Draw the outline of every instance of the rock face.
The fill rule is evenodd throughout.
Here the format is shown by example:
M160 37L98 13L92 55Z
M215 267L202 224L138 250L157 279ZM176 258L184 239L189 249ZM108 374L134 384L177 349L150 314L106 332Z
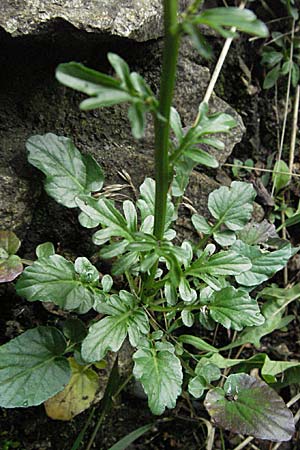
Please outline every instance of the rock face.
M13 36L38 34L47 31L54 21L63 20L79 29L90 32L107 33L140 41L154 39L162 35L162 0L46 0L2 0L0 7L0 26ZM184 0L180 3L183 8L188 2Z

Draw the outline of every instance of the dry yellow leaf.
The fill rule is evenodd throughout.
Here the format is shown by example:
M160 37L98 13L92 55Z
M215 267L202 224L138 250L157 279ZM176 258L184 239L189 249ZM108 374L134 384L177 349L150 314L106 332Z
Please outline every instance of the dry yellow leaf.
M99 379L97 373L89 367L78 365L74 359L75 358L68 358L72 372L71 378L67 386L60 392L53 397L47 400L44 404L47 415L51 418L57 420L63 420L67 421L70 420L90 406L94 399L99 386Z

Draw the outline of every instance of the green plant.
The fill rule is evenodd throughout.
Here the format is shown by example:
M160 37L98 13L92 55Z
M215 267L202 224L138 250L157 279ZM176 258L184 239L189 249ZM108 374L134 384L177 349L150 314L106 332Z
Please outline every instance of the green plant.
M29 330L0 347L0 405L7 408L37 405L47 400L52 403L62 398L67 404L71 393L72 408L78 413L90 405L95 395L97 368L101 368L108 351L117 352L127 337L135 350L133 375L140 381L147 396L150 409L155 414L162 414L166 408L174 408L178 397L183 389L197 399L206 393L205 405L215 424L240 433L247 433L263 439L283 441L290 439L294 431L293 417L281 398L265 382L291 367L288 363L278 366L277 361L257 359L231 359L220 354L231 346L218 349L199 336L199 326L210 330L218 324L238 332L235 342L259 342L260 337L290 321L291 317L282 317L280 309L275 320L269 312L275 305L263 302L262 311L257 300L264 300L264 293L253 294L254 289L284 267L296 250L286 241L273 251L268 246L268 235L250 221L255 193L252 185L234 181L230 187L221 187L210 194L208 202L210 221L198 214L192 215L192 222L199 236L198 241L184 241L179 245L174 243L176 233L172 226L178 214L172 199L183 195L192 169L197 163L216 168L218 163L210 154L197 146L202 143L221 149L223 144L214 134L228 132L235 126L235 122L228 114L209 115L208 106L202 103L193 126L184 132L178 111L171 107L179 42L183 33L189 33L201 53L207 55L208 48L198 29L199 24L209 25L226 37L234 33L228 27L265 37L267 30L251 11L232 8L219 8L198 12L199 1L195 1L178 22L176 0L164 0L165 46L159 100L139 74L130 71L126 62L111 52L108 58L116 73L116 78L95 71L76 63L61 64L55 75L60 82L89 96L80 106L85 110L129 102L128 115L135 138L143 137L147 111L152 114L155 125L155 181L147 177L139 189L140 194L137 202L124 200L121 211L101 191L104 180L103 170L91 156L82 155L69 138L48 134L31 137L27 142L29 162L45 173L45 191L63 206L80 209L79 220L82 226L89 228L101 227L93 235L93 242L100 247L99 259L113 260L111 274L100 277L98 270L86 257L79 257L73 262L56 253L52 243L38 245L36 252L37 259L26 268L16 283L16 293L30 301L51 302L72 313L84 314L92 310L102 315L101 320L93 319L88 328L80 319L69 318L61 329L43 326ZM2 281L10 281L11 277L6 276L8 261L17 250L18 245L8 246L5 238L16 239L11 233L1 232ZM260 368L264 382L245 373L253 367ZM117 290L113 276L123 276L123 289ZM229 375L230 367L240 373ZM175 139L170 139L170 128L174 131ZM223 387L222 369L227 378Z
M277 31L271 32L271 41L264 45L262 52L262 58L261 63L267 67L268 71L265 77L263 85L264 89L270 89L277 83L278 79L288 75L291 79L292 86L295 88L299 81L299 66L300 58L299 49L300 43L299 39L295 33L295 29L298 25L297 21L299 17L298 10L294 5L294 1L281 0L286 7L289 15L293 22L291 32L285 33Z

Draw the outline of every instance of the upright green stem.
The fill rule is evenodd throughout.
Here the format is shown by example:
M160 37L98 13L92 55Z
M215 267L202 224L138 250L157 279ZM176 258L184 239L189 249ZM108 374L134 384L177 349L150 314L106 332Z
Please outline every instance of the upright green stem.
M154 233L157 239L162 239L164 232L166 217L167 196L169 184L169 162L168 158L169 136L170 127L169 122L170 113L176 76L176 70L179 41L179 36L177 22L178 0L163 0L164 10L164 23L165 37L162 72L159 100L159 113L167 120L163 121L159 118L155 117L155 178L156 182L155 205L155 210Z

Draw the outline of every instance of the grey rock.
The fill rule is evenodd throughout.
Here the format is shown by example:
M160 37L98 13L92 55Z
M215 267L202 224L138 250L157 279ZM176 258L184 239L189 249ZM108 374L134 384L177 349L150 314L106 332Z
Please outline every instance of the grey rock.
M32 193L32 188L29 181L18 177L16 175L12 170L0 166L0 192L1 196L0 207L0 229L6 229L22 232L26 226L30 224L33 214L35 202L35 194Z
M63 20L77 28L88 32L107 33L140 41L154 39L162 35L162 0L156 0L49 0L2 0L0 7L0 26L13 36L38 34L49 30L52 23L58 20ZM182 0L181 6L185 6L188 1Z

